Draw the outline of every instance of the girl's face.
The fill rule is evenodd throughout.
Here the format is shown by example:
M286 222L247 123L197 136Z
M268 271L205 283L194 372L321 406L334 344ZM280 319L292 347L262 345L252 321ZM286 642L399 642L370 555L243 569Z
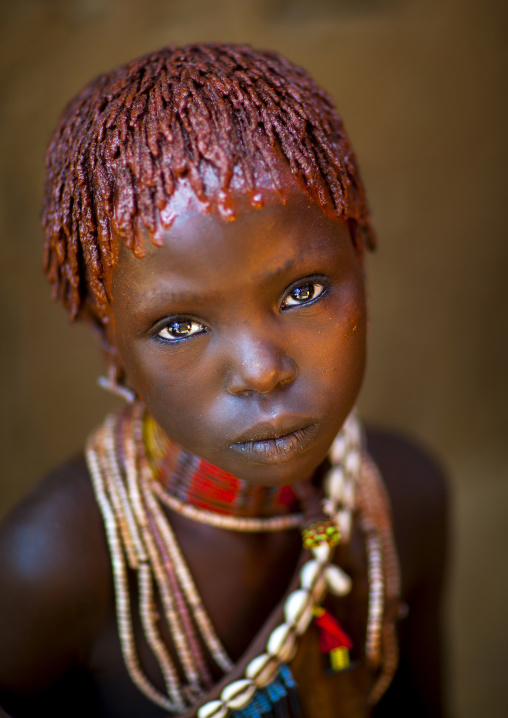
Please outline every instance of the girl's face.
M236 193L237 219L229 223L219 216L188 205L170 229L161 233L162 247L154 247L149 237L144 240L146 255L140 260L122 245L109 287L112 295L110 333L129 380L163 430L179 444L226 471L256 484L281 485L308 477L323 460L336 433L355 403L363 377L366 351L366 315L362 266L346 227L313 204L302 191L294 188L284 206L273 190L264 191L264 208L252 209L244 194Z

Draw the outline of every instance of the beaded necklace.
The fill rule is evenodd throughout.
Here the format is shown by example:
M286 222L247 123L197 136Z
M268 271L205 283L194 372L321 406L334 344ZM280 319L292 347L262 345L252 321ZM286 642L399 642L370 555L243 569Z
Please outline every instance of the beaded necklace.
M144 419L144 439L147 456L160 487L159 498L176 511L196 520L202 520L235 531L234 519L258 516L268 517L273 515L274 521L267 522L262 530L277 530L299 526L301 516L296 511L298 502L294 492L289 486L277 487L253 486L247 482L217 467L179 446L165 435L150 414L146 413ZM254 527L261 524L247 521L239 524L243 527L237 530L248 530L248 526ZM221 517L228 517L234 520L221 523ZM252 528L253 532L261 528ZM202 515L201 510L207 513Z
M96 497L103 517L112 563L118 627L124 661L133 682L153 702L171 712L182 713L203 699L213 684L205 655L209 656L225 675L234 671L234 666L212 625L161 504L197 520L209 523L214 512L192 506L195 515L186 514L188 505L178 499L174 502L153 470L146 448L146 416L144 406L138 401L120 413L108 416L103 425L89 438L86 455ZM350 540L353 512L357 511L366 539L369 585L369 605L366 642L366 655L369 666L381 672L370 699L376 701L388 685L397 663L396 642L392 624L383 625L385 596L398 596L398 573L385 498L379 476L371 461L361 451L359 422L352 415L345 423L330 449L331 468L324 481L325 497L322 508L332 527L339 526L342 544ZM197 712L198 718L224 718L229 714L242 718L259 715L282 701L288 701L289 712L280 714L297 716L296 686L287 665L296 652L298 637L304 633L327 591L342 596L350 590L351 580L340 568L332 563L332 549L325 534L312 527L306 541L311 550L299 574L299 586L286 597L283 610L284 620L270 632L264 651L248 663L242 676L224 686L219 696L204 703ZM141 669L135 644L127 573L128 567L138 575L139 611L144 633L161 669L165 685L165 694L152 685ZM239 517L215 514L223 519L233 519L232 530L264 531L290 528L296 524L295 514L263 518ZM176 665L162 639L155 608L154 589L159 593L176 656ZM278 524L283 519L294 523Z

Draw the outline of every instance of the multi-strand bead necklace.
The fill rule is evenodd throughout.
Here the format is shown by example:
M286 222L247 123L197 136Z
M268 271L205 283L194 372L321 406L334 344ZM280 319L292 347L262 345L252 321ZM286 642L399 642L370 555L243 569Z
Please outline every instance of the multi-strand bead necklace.
M103 517L112 563L118 627L124 661L134 683L152 701L170 712L181 713L200 702L213 683L206 656L210 657L224 675L232 671L234 665L216 633L183 556L163 506L194 520L236 531L277 531L302 525L302 514L261 517L238 516L207 510L185 502L171 494L154 470L153 447L147 452L147 415L144 406L138 402L107 418L87 443L87 459L97 501ZM219 697L204 704L198 710L198 718L223 718L230 713L246 718L278 695L295 693L295 685L286 664L295 655L298 637L307 630L315 607L321 604L327 591L337 595L345 595L351 588L350 578L331 561L339 530L341 543L348 543L351 534L353 515L357 513L366 538L369 586L369 602L366 638L366 656L368 665L380 673L371 697L374 703L386 688L396 667L397 657L396 642L392 624L383 620L385 598L398 596L397 562L391 535L388 506L380 478L373 464L362 451L359 421L351 414L330 448L330 468L324 480L325 497L321 506L329 522L308 527L303 539L311 549L299 575L299 585L284 601L283 621L268 635L265 650L248 663L242 676L224 687ZM128 569L137 572L140 616L145 637L159 664L165 682L165 694L157 689L143 673L137 654L128 581ZM155 602L155 590L159 595L176 658L176 664L162 638Z

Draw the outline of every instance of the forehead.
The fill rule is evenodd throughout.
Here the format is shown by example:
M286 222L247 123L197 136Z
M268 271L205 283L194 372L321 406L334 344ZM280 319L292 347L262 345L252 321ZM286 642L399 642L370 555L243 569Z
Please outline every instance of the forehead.
M203 203L185 186L175 193L172 205L175 214L170 229L160 228L155 239L147 233L141 238L143 258L137 257L122 244L119 248L118 261L113 273L113 289L128 285L133 292L138 284L138 290L149 293L160 285L162 280L175 291L190 284L223 287L227 284L232 285L248 276L250 281L255 281L257 275L282 273L292 265L313 259L315 255L325 255L331 251L353 253L353 246L347 227L332 213L324 210L311 200L295 183L283 197L274 189L259 188L256 193L261 202L260 208L253 207L249 194L237 191L231 191L232 217L226 218L215 209Z
M291 172L288 162L279 151L274 150L270 154L270 165L260 157L251 158L249 162L249 178L245 175L241 165L236 164L226 188L224 184L224 178L220 176L218 170L204 164L199 173L202 184L202 197L196 190L196 184L187 177L180 178L177 183L174 192L158 215L161 229L167 229L178 219L190 213L216 213L227 221L232 221L252 207L259 208L270 202L278 201L284 204L291 194L301 194L317 204L317 194L307 188L302 177ZM320 200L323 211L331 216L337 216L331 196L322 190Z

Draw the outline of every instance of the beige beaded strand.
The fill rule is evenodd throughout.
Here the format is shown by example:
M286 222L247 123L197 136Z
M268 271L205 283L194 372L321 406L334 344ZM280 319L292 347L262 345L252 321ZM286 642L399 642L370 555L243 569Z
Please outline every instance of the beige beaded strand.
M103 517L110 552L115 592L115 598L118 628L122 652L128 672L136 686L154 703L169 711L183 711L184 705L180 702L173 702L157 690L145 677L140 667L136 651L132 623L126 568L114 512L108 499L100 461L98 453L94 448L94 444L101 446L103 439L103 433L100 429L87 444L87 460L97 501Z
M115 421L107 420L105 424L104 439L104 458L107 468L106 474L109 478L108 485L110 495L131 568L138 568L138 574L140 613L143 627L148 643L157 657L162 672L168 695L179 704L183 701L179 688L179 679L168 652L157 631L156 625L157 619L154 597L152 576L145 549L146 545L149 553L153 556L154 550L148 534L144 536L144 546L139 534L122 479L116 456L114 431ZM162 597L167 609L168 596L166 591ZM156 565L155 574L160 576L160 568ZM133 552L137 551L137 558Z
M136 517L138 523L141 527L150 558L151 567L160 593L173 642L181 665L189 685L188 690L191 695L198 695L201 691L201 677L193 652L190 648L187 636L183 627L182 621L168 586L160 555L157 548L150 526L146 510L146 497L141 480L141 468L137 459L135 442L132 435L135 420L139 419L142 407L138 405L131 424L126 424L123 440L125 453L127 478L130 492L135 501ZM159 632L153 624L154 613L146 602L140 606L142 613L142 619L146 622L154 641L153 649L164 673L170 670L171 660L168 653L159 637Z
M158 526L169 554L174 563L175 571L181 586L193 613L194 618L200 630L201 636L216 663L226 672L232 669L234 664L227 654L215 631L208 615L205 610L198 592L189 570L184 560L173 532L167 520L158 507L152 495L147 491L146 499L153 511Z
M222 529L243 532L252 532L277 531L300 527L302 515L299 513L286 516L257 518L253 517L240 517L217 513L186 504L175 497L166 493L164 488L157 482L153 482L152 490L162 504L176 512L190 519Z
M365 455L361 466L360 499L360 509L376 527L383 564L384 597L398 609L400 592L400 575L398 561L391 526L391 514L389 501L382 478L375 464L369 456ZM368 628L369 642L372 650L371 659L373 666L382 666L376 683L369 696L369 703L373 705L378 702L390 683L396 670L398 662L398 645L395 624L396 614L383 621L379 620Z
M153 542L150 532L145 530L147 523L143 508L141 497L136 495L136 500L132 503L136 529L136 534L140 534L142 538L142 551L139 555L138 581L140 614L144 631L148 642L154 653L157 657L169 697L178 704L183 704L183 698L180 689L180 683L177 672L166 648L160 637L157 627L157 614L155 606L153 586L153 574L159 584L165 585ZM111 459L106 466L106 474L109 478L110 491L125 496L133 496L132 484L128 495L122 479L115 451L107 458ZM124 445L126 462L127 480L130 474L135 473L135 456L129 452L129 446ZM166 590L160 594L166 611L172 603L170 593ZM110 432L109 443L114 446L115 425L106 425Z
M194 660L195 652L191 651L179 616L169 591L161 557L151 532L147 513L148 509L160 533L172 562L172 567L179 582L204 643L219 666L225 671L230 670L233 664L215 633L167 521L150 490L153 478L146 462L138 455L133 437L137 421L139 430L144 408L139 404L123 417L108 417L103 432L98 435L104 475L116 510L118 525L131 566L138 569L140 611L144 632L161 668L169 695L184 707L184 701L178 677L158 630L153 595L153 578L158 586L172 640L188 682L182 692L192 700L203 691ZM121 436L124 456L127 490L122 477L115 446L115 434L119 433L119 426L124 427ZM136 662L129 660L130 673L137 673ZM136 674L133 678L138 685L143 683ZM126 635L128 631L124 620L122 635ZM124 593L119 585L119 595Z

